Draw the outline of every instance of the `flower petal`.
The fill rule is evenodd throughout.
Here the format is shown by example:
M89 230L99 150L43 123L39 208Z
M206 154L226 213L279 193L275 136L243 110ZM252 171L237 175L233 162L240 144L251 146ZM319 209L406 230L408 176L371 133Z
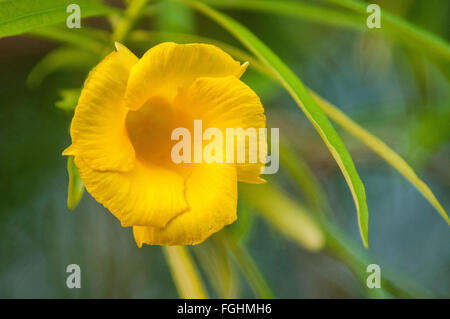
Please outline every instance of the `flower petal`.
M186 198L190 208L187 212L181 214L169 222L166 227L162 228L133 226L133 231L136 241L139 247L144 243L152 245L187 245L200 243L214 233L236 220L237 196L237 185L236 166L228 164L199 164L194 167L192 174L186 181Z
M163 227L172 219L179 214L187 210L188 206L185 200L184 189L184 179L176 173L166 169L155 166L145 166L138 161L132 171L128 172L97 171L89 167L82 157L76 156L75 163L78 169L83 182L87 190L97 201L101 203L114 215L120 220L123 227L135 225L142 225L158 227Z
M162 98L167 100L170 103L176 95L179 88L188 87L196 78L205 76L212 77L222 77L230 75L239 76L245 71L246 65L242 66L229 55L217 47L212 45L204 44L179 44L168 42L157 45L148 50L134 67L131 72L125 96L125 106L133 110L139 109L144 103L152 97Z
M139 59L125 47L117 43L118 51L110 54L91 71L86 81L77 105L71 127L71 134L74 152L83 158L90 167L97 170L127 171L133 168L135 159L135 153L127 134L125 126L125 119L128 109L123 106L123 99L130 70Z
M266 128L266 122L264 110L259 98L253 90L240 80L233 76L219 78L213 78L205 77L196 79L188 89L181 90L175 99L173 106L181 111L190 113L190 117L196 119L202 119L203 131L209 128L220 128L224 137L228 128L241 128L245 130L249 128L254 128L257 135L256 145L252 145L258 153L257 159L256 163L250 163L249 158L250 137L245 144L245 163L238 163L237 166L238 181L253 183L261 183L265 181L259 177L264 164L267 151L267 145L265 135L265 131L260 131L259 128ZM235 156L238 153L235 147ZM246 133L241 131L240 135Z

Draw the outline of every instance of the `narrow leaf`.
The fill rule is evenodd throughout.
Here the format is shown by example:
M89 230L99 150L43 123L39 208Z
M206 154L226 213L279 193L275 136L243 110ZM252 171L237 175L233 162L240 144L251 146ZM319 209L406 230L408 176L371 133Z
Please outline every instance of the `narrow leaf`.
M209 281L209 282L216 292L219 298L237 298L238 281L236 277L235 270L230 263L224 242L214 237L201 244L193 247L193 250Z
M336 107L318 95L311 91L311 93L318 104L330 118L366 145L392 166L418 189L423 195L435 208L446 221L450 225L450 221L448 215L431 190L415 173L411 167L396 153L383 142L369 132L364 129L348 117Z
M74 2L73 0L8 0L0 2L0 37L17 35L40 27L63 22L72 14L67 12L67 7L71 4L76 3L80 8L80 14L82 18L93 16L97 16L106 14L116 12L117 10L100 2L93 0L78 0Z
M127 2L127 7L122 18L118 22L118 23L114 25L114 30L112 35L113 41L121 42L125 40L128 33L139 19L144 12L145 7L148 1L149 0L135 0Z
M186 299L201 299L208 298L203 284L193 260L187 248L183 246L164 246L163 249L165 255L174 281L177 289L181 298Z
M266 281L257 266L253 259L244 247L241 246L237 243L229 236L223 232L216 235L226 244L226 245L230 250L232 254L244 275L248 281L251 287L257 298L268 299L273 299L274 295Z
M346 13L335 9L312 3L306 3L298 1L266 0L262 1L258 0L232 1L226 0L209 0L204 2L211 6L224 9L229 8L229 9L248 10L264 12L274 14L279 14L328 25L362 30L366 29L365 18L360 15Z
M263 185L258 185L256 189L253 185L240 185L240 195L248 204L256 209L268 223L279 231L289 239L297 243L306 249L312 251L319 251L323 249L325 245L325 237L319 225L306 211L306 210L287 196L283 194L268 183Z
M342 141L324 113L311 96L306 88L300 80L284 63L277 55L252 33L246 28L234 20L195 0L180 0L183 2L194 7L220 24L238 39L258 58L272 71L275 76L290 94L314 126L337 162L344 176L352 194L357 210L359 230L364 244L368 248L368 211L364 186L357 172L351 157Z
M37 63L30 72L27 79L27 85L33 88L37 88L47 76L54 72L62 70L90 70L98 61L99 57L91 52L67 47L61 47L63 48L58 48L50 52Z
M208 0L206 3L211 6L222 8L257 11L283 15L337 27L343 27L361 31L367 31L366 19L369 15L367 12L368 3L357 0L326 0L329 2L351 10L354 12L344 12L338 9L312 3L304 3L297 1L269 0L262 1L258 0L232 1L226 0ZM450 46L446 40L418 26L413 24L394 14L386 11L382 9L381 15L382 21L382 27L381 31L418 51L421 51L430 56L437 56L442 58L447 62L450 58Z
M97 54L102 54L109 39L108 35L105 31L98 29L94 29L86 27L83 27L79 29L70 29L63 25L53 25L29 31L25 34L70 44L84 50L88 50Z

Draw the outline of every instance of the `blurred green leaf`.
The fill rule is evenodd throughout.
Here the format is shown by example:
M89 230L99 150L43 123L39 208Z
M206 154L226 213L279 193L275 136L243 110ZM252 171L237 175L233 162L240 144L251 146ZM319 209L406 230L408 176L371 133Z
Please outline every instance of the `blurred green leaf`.
M240 186L240 194L249 204L254 206L257 210L268 223L287 238L304 248L310 249L304 245L306 241L314 242L316 239L320 239L320 249L335 257L347 266L353 273L369 296L375 298L385 298L393 296L404 298L424 297L428 295L421 288L411 283L398 274L392 273L389 269L383 268L382 289L368 289L366 285L367 274L366 269L367 265L378 262L368 255L367 250L362 251L343 233L335 226L325 219L321 219L320 227L315 221L311 219L311 214L298 201L294 201L276 188L268 184L254 186L250 185ZM307 226L311 221L315 224L312 228ZM321 233L315 234L318 230Z
M307 200L316 213L322 213L329 210L328 203L325 193L316 177L310 169L305 161L289 146L284 143L280 142L280 166L286 168L289 173L289 176L294 180L305 195L306 200Z
M39 61L30 72L27 79L27 86L34 88L38 87L45 78L50 74L56 71L65 70L90 70L99 60L99 56L91 52L68 47L61 47L63 48L58 48L50 52Z
M238 200L238 205L237 209L238 215L238 220L228 227L229 233L237 242L245 243L249 238L251 234L254 224L255 216L248 205L243 201Z
M139 19L144 12L145 7L148 1L149 0L134 0L128 2L126 10L124 11L124 15L118 21L114 26L114 30L111 38L115 41L121 42L124 41L127 35L134 25Z
M174 281L181 298L186 299L201 299L208 298L205 288L194 262L186 246L162 246L163 250L172 275Z
M68 5L75 2L71 0L7 0L0 2L0 37L16 35L26 32L33 29L41 27L66 21L66 20L71 13L66 12ZM97 16L117 12L117 10L103 3L93 0L77 0L75 4L80 5L81 17Z
M319 224L307 213L305 209L268 183L263 185L258 185L257 188L251 185L240 185L239 190L242 197L249 205L255 208L268 223L279 231L289 239L297 243L309 251L319 251L323 249L325 245L325 237Z
M72 112L75 108L78 102L79 97L81 92L81 89L77 88L75 89L69 89L61 90L59 93L61 97L61 100L56 101L56 106L61 109Z
M157 30L162 30L170 32L195 32L195 18L191 8L185 6L181 6L176 3L168 1L163 1L157 5L156 26Z
M109 34L102 30L85 27L78 29L70 29L65 26L55 25L28 31L27 34L65 43L67 43L85 50L89 50L97 54L101 54L104 47L108 44Z
M224 232L222 232L217 234L217 237L225 243L225 244L230 250L232 254L244 275L246 279L249 283L251 287L257 298L267 299L271 299L275 298L275 297L269 286L257 266L253 259L246 249L237 243L236 243L234 239Z
M429 156L431 156L428 151L436 151L450 141L450 124L450 107L445 107L444 105L441 107L437 106L437 108L428 108L419 113L417 120L413 127L413 139L418 142L419 145L424 148Z
M352 240L332 223L324 220L322 224L326 237L326 251L332 256L339 260L348 267L359 281L361 285L368 295L373 298L389 298L393 296L400 298L431 298L430 294L422 288L411 282L412 279L404 276L404 274L391 271L388 267L383 267L383 275L381 279L381 288L377 289L372 289L368 288L366 282L368 274L366 270L368 265L380 262L376 259L369 255L367 250L362 251L360 248L353 244Z
M257 11L284 15L333 26L350 28L361 31L367 31L366 19L369 15L366 10L369 3L357 0L325 0L353 11L354 12L344 12L338 9L312 3L307 3L299 1L249 0L238 1L218 0L202 0L208 5L220 8L226 8ZM398 16L382 9L382 31L400 41L432 57L435 56L442 58L447 64L450 59L450 46L446 40L405 20Z
M365 18L358 15L346 13L335 9L312 3L304 3L300 1L266 0L246 0L240 1L218 0L202 0L204 3L219 8L228 9L248 10L264 12L274 14L279 14L328 25L362 30L366 29Z
M385 10L382 10L381 14L382 22L382 29L392 33L399 39L423 52L432 56L438 56L445 59L447 63L450 59L450 45L446 40L405 20L400 17ZM357 0L325 0L331 3L350 9L363 15L368 17L367 8L369 3Z
M351 157L342 141L324 113L311 96L306 88L297 76L285 65L283 61L252 33L246 28L234 20L195 0L179 0L194 7L217 22L230 32L238 39L266 65L289 93L299 106L314 126L337 162L343 174L350 189L357 209L358 221L361 237L365 246L368 247L368 211L364 186L357 172Z
M214 236L201 244L194 246L193 250L208 278L211 285L216 292L219 298L237 298L238 281L228 258L226 247L222 241Z
M68 156L67 163L67 167L69 178L68 190L67 205L69 211L72 211L78 204L81 199L84 192L84 186L79 174L78 170L74 163L74 156Z

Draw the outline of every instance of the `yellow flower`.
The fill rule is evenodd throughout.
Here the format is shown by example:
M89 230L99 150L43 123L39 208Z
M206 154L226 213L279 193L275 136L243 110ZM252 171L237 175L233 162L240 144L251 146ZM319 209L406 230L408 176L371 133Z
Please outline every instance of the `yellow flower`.
M71 130L72 145L64 151L63 155L72 155L87 191L121 221L123 227L133 226L134 237L139 247L143 244L170 245L198 244L236 219L237 197L237 181L260 183L261 163L175 163L171 158L171 132L178 127L192 128L194 120L202 120L203 127L227 128L265 128L264 110L257 95L239 79L246 67L215 46L203 44L187 44L163 43L151 48L140 60L123 45L116 43L117 51L111 53L92 70L85 83L72 121Z

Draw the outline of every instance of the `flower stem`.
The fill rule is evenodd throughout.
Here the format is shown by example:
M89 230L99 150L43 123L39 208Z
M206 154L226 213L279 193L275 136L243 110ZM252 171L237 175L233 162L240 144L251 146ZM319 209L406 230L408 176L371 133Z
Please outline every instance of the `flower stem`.
M232 253L239 266L249 283L256 296L259 298L267 299L271 299L275 298L274 294L265 280L254 261L247 251L227 235L228 234L220 233L216 235L222 240L223 240Z
M128 33L139 18L140 18L142 10L145 6L149 0L133 0L135 1L130 1L130 3L126 9L123 18L119 21L114 30L112 37L113 41L123 42L126 37Z
M204 285L193 260L187 248L183 246L164 246L163 250L177 289L181 298L186 299L203 299L208 298Z

